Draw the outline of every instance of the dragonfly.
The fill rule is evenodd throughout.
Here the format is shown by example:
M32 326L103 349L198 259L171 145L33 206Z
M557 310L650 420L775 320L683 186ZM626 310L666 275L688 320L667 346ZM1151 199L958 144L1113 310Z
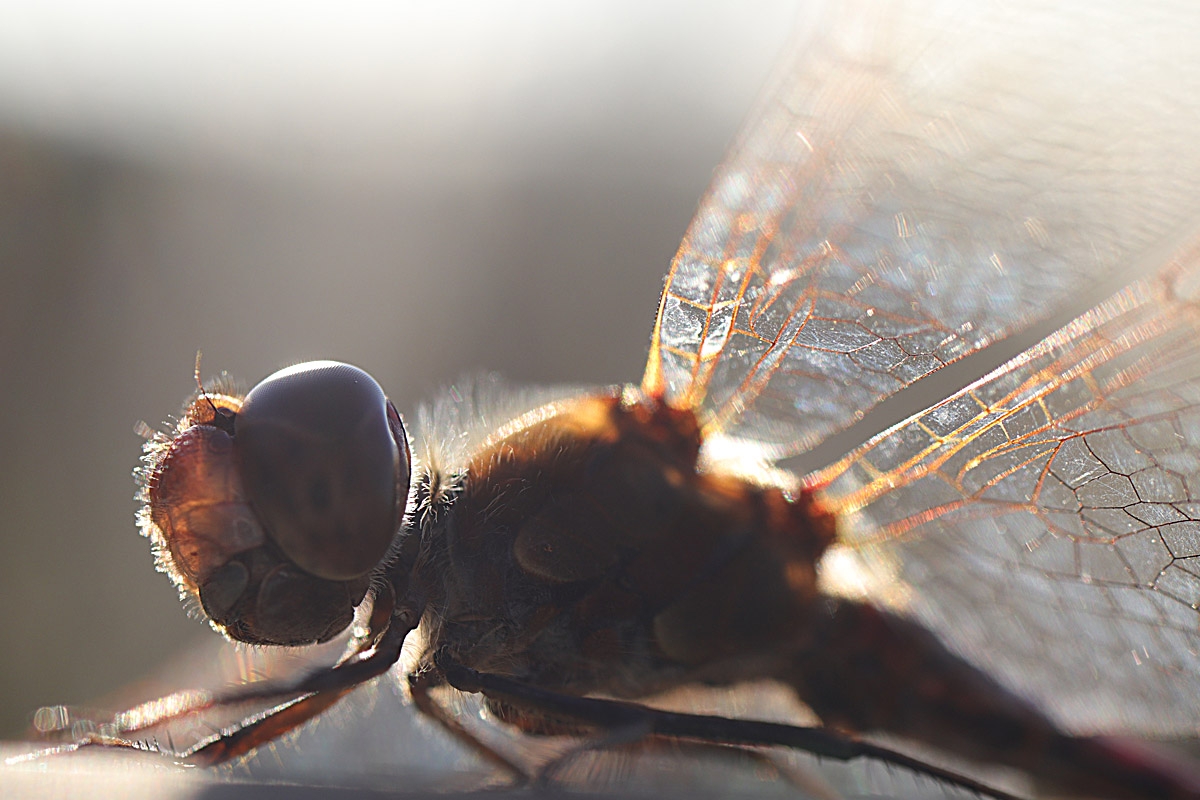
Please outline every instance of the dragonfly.
M203 765L239 758L319 716L411 653L402 670L414 707L515 779L552 775L577 749L537 772L478 735L437 698L447 688L480 696L492 718L529 736L572 735L590 750L672 739L726 748L800 748L831 758L870 757L998 798L1006 792L869 738L880 732L967 760L1015 767L1049 790L1112 797L1200 797L1195 770L1143 742L1195 736L1200 715L1200 378L1196 167L1187 156L1197 120L1187 89L1200 84L1190 27L1169 9L1137 14L992 7L972 12L938 5L854 8L787 57L707 190L665 278L642 381L627 386L500 399L457 392L419 412L411 429L368 373L337 361L286 367L243 396L220 381L199 388L176 423L146 443L141 528L154 541L160 566L223 635L246 644L291 646L325 642L353 627L349 653L334 666L217 695L179 695L123 713L101 732L62 747L136 747L141 729L251 700L270 707L172 756ZM765 678L785 685L822 723L810 727L665 711L643 701L681 686L729 687ZM942 376L1025 337L1033 344L806 476L787 468Z

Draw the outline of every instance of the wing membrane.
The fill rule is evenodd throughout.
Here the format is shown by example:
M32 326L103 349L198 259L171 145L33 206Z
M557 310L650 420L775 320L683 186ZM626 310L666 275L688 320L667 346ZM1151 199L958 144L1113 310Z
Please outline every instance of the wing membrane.
M775 458L796 453L857 420L875 403L955 359L1056 314L1078 314L1109 292L1096 290L1100 278L1130 273L1156 248L1173 249L1184 224L1196 216L1200 160L1192 156L1200 109L1193 101L1200 77L1188 21L1149 12L1131 20L1097 9L990 7L961 16L965 9L912 4L888 14L876 6L828 23L789 60L711 184L666 277L643 387L701 411L708 430L759 441Z
M1200 424L1200 249L1191 249L1156 279L1138 282L994 373L880 436L815 478L830 505L844 514L843 541L888 591L876 597L915 612L947 641L1081 729L1112 729L1116 719L1127 729L1159 734L1194 734L1200 711Z

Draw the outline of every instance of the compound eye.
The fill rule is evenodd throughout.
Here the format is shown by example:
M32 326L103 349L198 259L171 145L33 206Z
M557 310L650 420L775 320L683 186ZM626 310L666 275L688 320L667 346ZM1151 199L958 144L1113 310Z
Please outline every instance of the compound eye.
M361 369L339 362L321 361L305 363L276 372L250 390L234 421L234 446L246 495L267 535L292 562L312 575L332 581L347 581L366 575L381 563L397 533L407 497L411 466L407 440L398 417L377 382Z

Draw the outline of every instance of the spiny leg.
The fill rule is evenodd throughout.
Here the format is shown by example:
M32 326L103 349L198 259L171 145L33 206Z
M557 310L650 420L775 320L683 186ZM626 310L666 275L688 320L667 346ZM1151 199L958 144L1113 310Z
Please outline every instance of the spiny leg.
M408 676L410 695L417 710L441 727L454 738L468 747L482 758L508 775L516 787L529 782L530 777L526 769L481 740L478 736L463 725L445 708L432 697L432 690L447 684L439 671L426 667Z
M310 721L331 707L366 681L386 673L399 658L404 639L411 628L395 624L385 632L373 649L364 651L359 658L345 661L330 669L311 673L298 683L299 690L307 693L293 702L280 705L259 716L250 718L198 744L183 754L185 763L209 766L221 764L242 756Z
M172 704L168 697L119 714L112 726L86 735L78 741L11 758L5 763L15 763L88 748L100 748L156 752L180 763L209 766L224 763L242 756L315 718L367 680L383 674L398 660L404 639L415 625L418 615L413 609L404 608L394 609L394 601L385 598L373 608L368 632L354 652L337 665L311 672L294 681L282 682L264 681L244 686L227 693L215 695L207 692L183 693L171 696L181 701ZM246 718L189 748L179 751L128 738L130 734L210 710L226 708L253 701L280 700L285 702Z
M734 755L748 760L775 773L777 777L791 785L808 797L818 800L838 800L841 796L819 775L812 771L786 764L771 753L743 745L680 739L659 736L647 731L646 725L606 730L599 736L593 736L550 760L539 768L533 784L540 789L553 786L563 772L584 755L605 750L628 750L631 754L650 752L668 743L679 749L703 753L712 752L727 756Z
M599 728L643 727L650 736L693 740L717 744L784 747L805 751L817 756L842 761L864 758L904 768L912 772L997 800L1018 800L1017 796L995 788L961 774L934 765L892 749L860 740L828 729L664 711L632 703L561 694L526 685L497 675L480 673L455 663L442 652L435 655L435 663L450 685L464 692L475 692L552 716L574 719Z
M634 725L601 729L597 732L596 726L550 717L542 712L512 705L485 695L484 705L498 720L528 735L539 736L569 736L582 741L540 765L536 771L533 782L536 788L545 788L553 784L561 773L585 754L609 750L648 751L668 743L690 749L720 751L727 754L734 752L772 770L779 776L813 797L826 798L836 797L836 793L817 777L789 767L767 753L742 746L654 737L640 721Z

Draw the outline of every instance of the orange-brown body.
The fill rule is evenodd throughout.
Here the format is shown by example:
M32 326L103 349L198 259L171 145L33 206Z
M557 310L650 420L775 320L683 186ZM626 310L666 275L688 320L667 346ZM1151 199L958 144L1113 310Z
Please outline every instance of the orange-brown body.
M487 446L468 463L460 489L442 513L434 512L426 560L432 608L438 608L435 642L447 644L462 664L574 694L597 692L620 697L642 696L688 681L724 683L778 673L787 649L779 644L799 640L818 600L815 564L834 536L833 519L819 514L805 498L792 501L780 489L759 487L729 476L697 472L700 437L693 415L652 402L626 404L617 396L599 396L573 402L557 413Z
M1094 786L1106 796L1193 797L1109 740L1072 736L1058 729L1043 713L949 650L920 625L865 603L824 596L817 586L817 563L836 535L835 521L804 491L795 493L697 469L702 435L693 414L633 393L594 396L543 409L532 421L484 445L451 486L436 472L425 473L417 493L426 500L416 531L421 540L408 588L426 604L427 657L442 652L459 665L562 694L641 698L688 684L725 685L766 678L786 683L829 726L848 731L888 731L970 758L1023 768L1052 785L1083 792ZM533 733L573 729L493 698L488 704L503 719Z

